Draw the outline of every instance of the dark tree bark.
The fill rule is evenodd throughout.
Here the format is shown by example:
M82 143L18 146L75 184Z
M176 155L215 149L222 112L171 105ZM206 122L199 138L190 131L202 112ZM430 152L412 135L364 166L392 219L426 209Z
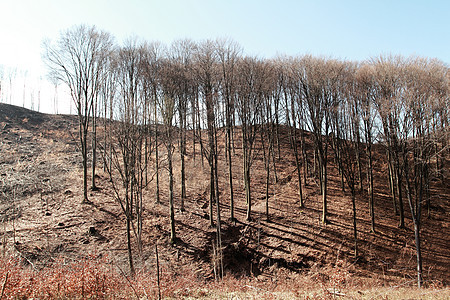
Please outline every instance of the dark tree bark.
M97 108L98 104L97 102L97 98L94 100L92 112L92 154L91 169L92 173L91 184L91 188L92 192L97 190L96 181L96 174L97 152Z

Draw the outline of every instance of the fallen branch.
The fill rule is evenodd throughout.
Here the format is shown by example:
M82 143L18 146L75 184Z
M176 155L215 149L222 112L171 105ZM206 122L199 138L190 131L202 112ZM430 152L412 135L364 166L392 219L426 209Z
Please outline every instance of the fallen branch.
M337 290L333 288L329 288L331 289L327 289L328 293L335 296L341 296L345 297L347 295L343 293L338 290Z
M83 222L79 222L74 224L59 226L54 229L65 229L73 227L82 225L86 223L85 221Z
M32 267L36 272L37 270L34 264L24 255L18 250L16 246L14 246L15 251L16 250L20 257L21 257L27 261Z

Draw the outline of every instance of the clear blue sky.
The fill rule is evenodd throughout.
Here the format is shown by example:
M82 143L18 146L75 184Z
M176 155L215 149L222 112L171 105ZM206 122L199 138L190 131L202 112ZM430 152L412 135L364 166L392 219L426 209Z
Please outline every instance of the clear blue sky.
M302 54L322 55L351 60L362 60L381 54L417 55L437 58L450 64L450 1L442 0L315 0L271 0L122 0L0 0L0 65L17 66L21 69L31 69L30 73L45 75L41 61L41 43L44 38L56 39L60 31L77 24L94 25L113 34L119 43L128 37L135 36L148 40L158 40L169 45L174 39L189 38L196 40L221 37L230 37L244 47L244 53L268 58L281 54L293 55Z

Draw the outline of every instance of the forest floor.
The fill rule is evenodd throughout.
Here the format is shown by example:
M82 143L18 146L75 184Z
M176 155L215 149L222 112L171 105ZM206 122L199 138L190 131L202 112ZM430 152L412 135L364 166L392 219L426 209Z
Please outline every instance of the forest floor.
M176 223L177 243L169 245L168 175L163 160L160 175L161 205L155 202L155 177L152 170L148 176L151 181L144 193L143 247L140 253L133 239L135 265L143 281L129 291L138 297L145 288L145 284L155 285L155 245L158 246L162 276L163 296L171 297L222 298L323 298L341 296L359 298L450 298L448 285L450 281L450 183L447 168L444 181L432 181L430 210L423 210L421 235L425 289L416 290L416 258L413 227L408 202L404 199L406 229L398 228L399 218L394 212L388 184L388 171L383 146L375 144L375 233L371 233L367 191L357 194L358 258L353 258L352 206L349 192L341 190L339 175L330 148L328 215L329 224L321 223L322 202L317 180L311 175L303 189L305 208L299 208L298 183L294 155L289 145L287 128L280 127L280 155L276 159L277 183L272 173L270 178L269 219L265 216L265 171L261 153L252 166L251 177L253 206L252 221L246 221L246 207L242 174L242 159L239 133L237 129L232 165L236 222L230 222L228 168L225 156L225 135L219 134L219 179L222 222L223 263L226 281L215 283L213 247L216 239L216 229L209 226L208 214L209 184L209 169L207 161L201 158L198 143L194 146L189 132L186 162L186 179L187 197L184 211L180 211L180 154L176 152L174 158ZM11 298L15 279L17 284L26 272L46 272L81 262L94 261L108 270L103 276L105 285L106 273L114 271L126 291L133 281L125 281L127 270L127 247L124 215L114 197L108 174L103 170L100 156L96 181L99 190L89 192L90 204L83 204L81 155L78 149L77 116L47 115L0 103L0 224L2 268L0 272L0 288ZM313 145L307 133L307 150L309 161L313 162ZM48 291L48 298L56 297ZM165 153L161 145L161 158Z

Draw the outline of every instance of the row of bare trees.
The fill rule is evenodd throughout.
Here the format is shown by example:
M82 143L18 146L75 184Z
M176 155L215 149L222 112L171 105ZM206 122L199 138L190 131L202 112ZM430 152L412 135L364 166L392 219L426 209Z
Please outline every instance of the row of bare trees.
M389 168L389 180L394 212L399 215L399 226L404 227L404 202L406 197L412 213L416 238L419 285L422 280L421 270L420 239L421 210L424 205L430 206L430 183L433 177L444 179L444 157L448 152L449 67L438 60L389 56L377 57L364 62L353 62L310 56L263 59L243 55L241 47L231 40L208 40L197 43L189 40L178 40L169 47L159 43L131 40L118 47L110 35L91 27L79 26L62 33L57 45L47 44L45 58L54 76L68 85L78 112L80 144L83 158L84 200L87 201L88 147L87 142L90 125L93 129L92 187L95 188L95 150L100 143L105 169L109 172L116 196L126 218L130 268L134 272L131 248L131 240L133 232L141 250L143 190L151 180L156 180L155 201L160 202L159 178L162 152L169 177L170 242L176 242L174 205L174 176L181 176L180 209L184 211L187 187L185 162L188 129L192 134L193 156L201 155L209 165L209 223L217 228L217 249L221 249L220 232L219 154L224 150L228 173L230 219L235 220L233 172L234 154L240 149L242 156L242 169L248 220L252 219L252 165L257 157L262 157L266 171L266 217L269 218L269 188L271 176L277 181L277 163L280 157L280 125L286 125L289 130L290 143L295 159L298 180L299 208L308 205L302 192L309 176L317 179L322 197L322 222L327 223L329 160L333 159L341 177L341 188L350 190L352 197L355 256L357 251L356 197L358 193L367 196L372 231L376 230L376 205L374 193L373 148L375 144L383 144ZM101 114L104 118L103 142L96 142L97 117ZM180 175L173 172L173 159L177 145L181 167ZM313 153L306 151L306 131L311 132L314 148ZM235 140L237 127L241 133L241 141Z

